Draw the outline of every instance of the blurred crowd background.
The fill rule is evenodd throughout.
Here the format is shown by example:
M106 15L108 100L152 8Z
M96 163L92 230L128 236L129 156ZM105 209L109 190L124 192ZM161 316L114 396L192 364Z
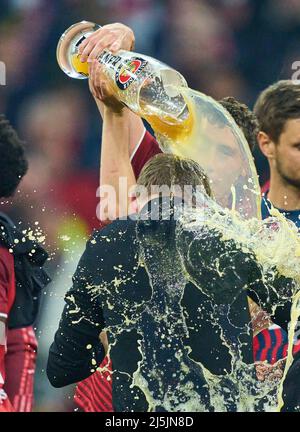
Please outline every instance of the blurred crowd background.
M37 330L40 345L38 371L35 391L36 411L69 411L75 409L72 400L73 389L55 390L46 382L45 369L47 352L62 309L64 294L71 284L71 277L84 246L86 236L99 225L96 216L99 161L101 142L101 122L85 81L71 80L62 73L56 62L56 47L59 37L68 26L83 19L102 24L121 22L133 27L136 35L136 51L153 56L171 65L185 76L190 86L218 99L231 95L252 107L260 91L276 80L292 78L292 63L300 59L300 0L50 0L0 0L0 60L6 64L6 86L0 86L0 111L6 114L26 142L30 165L30 170L12 203L1 203L0 210L5 210L23 227L41 228L46 234L45 245L50 253L49 270L54 281L45 294ZM268 177L267 164L257 150L255 158L262 184Z

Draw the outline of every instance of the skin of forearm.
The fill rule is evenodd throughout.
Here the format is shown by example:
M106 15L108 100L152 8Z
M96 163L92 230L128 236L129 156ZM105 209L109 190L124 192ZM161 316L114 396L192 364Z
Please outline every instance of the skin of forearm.
M137 145L141 140L145 132L145 127L141 118L136 114L131 111L127 108L125 109L128 111L130 130L130 138L128 146L128 149L130 157L133 153Z
M105 354L107 354L109 346L108 341L107 333L103 331L103 332L100 333L99 337L100 341L102 344L104 348L105 352Z
M101 153L100 178L100 185L103 186L107 185L112 186L116 194L116 217L120 217L127 214L130 201L128 194L129 189L135 185L136 181L131 164L129 150L129 145L131 136L130 127L130 111L126 109L118 113L113 112L110 108L104 106L103 115L102 146ZM119 181L120 177L125 177L127 181L126 199L124 195L124 191L120 189ZM113 215L109 214L105 216L111 220Z
M139 143L142 138L145 131L145 127L141 118L136 114L131 111L125 106L122 113L126 113L128 123L130 132L128 147L129 156L131 157L135 149L137 144ZM99 99L95 99L98 109L102 119L104 118L105 105Z

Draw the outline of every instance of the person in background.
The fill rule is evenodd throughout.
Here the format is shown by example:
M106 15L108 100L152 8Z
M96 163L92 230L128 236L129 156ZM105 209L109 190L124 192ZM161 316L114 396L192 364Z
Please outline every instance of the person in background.
M28 412L32 410L33 400L33 388L37 349L37 343L33 328L33 324L37 315L41 290L45 287L50 280L42 268L48 256L47 254L37 242L18 230L14 224L4 213L0 213L0 411L11 410L22 412ZM0 193L1 199L12 197L28 168L28 164L23 143L4 115L0 115Z
M258 135L259 148L268 161L270 169L270 179L263 188L264 195L262 201L262 215L264 219L270 216L273 207L290 220L300 229L300 85L290 80L281 80L266 88L259 96L254 107L254 111L258 119L260 131ZM263 357L273 363L287 356L288 334L282 329L273 325L268 331L264 329L264 334L261 334L257 345ZM295 334L293 352L295 361L285 386L285 391L288 386L295 389L288 398L289 410L299 407L299 398L296 387L297 379L300 375L296 360L300 358L299 326L299 322Z
M264 90L259 96L254 107L254 111L259 123L258 145L263 155L267 158L270 169L270 180L263 186L263 196L261 206L262 215L264 219L271 215L272 208L276 209L300 229L300 85L289 80L283 80L275 83ZM265 329L258 335L255 346L262 360L266 360L273 364L287 356L288 344L288 336L286 332L277 326L272 325L268 330ZM300 341L295 339L293 350L295 356L300 350Z
M262 202L262 212L263 218L269 217L272 206L284 214L286 218L292 221L300 228L300 85L288 80L277 82L269 87L260 94L253 110L258 118L260 131L258 135L258 141L259 147L264 156L268 159L270 170L270 182L266 185Z
M9 330L8 329L8 320L15 300L16 292L16 288L14 262L14 258L5 244L0 240L0 411L14 411L4 388L7 383L9 373L7 365L7 350ZM0 119L0 152L1 156L0 161L1 165L0 170L0 195L2 199L11 196L15 191L20 181L27 171L28 165L25 158L23 145L5 117L1 114ZM10 398L13 403L13 394ZM25 346L23 345L24 350L26 350Z

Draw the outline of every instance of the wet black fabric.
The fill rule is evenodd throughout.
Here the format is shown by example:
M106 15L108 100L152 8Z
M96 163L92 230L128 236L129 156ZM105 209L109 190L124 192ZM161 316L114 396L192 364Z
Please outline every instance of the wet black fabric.
M48 378L54 386L61 387L87 378L95 369L95 363L99 364L103 360L105 353L99 341L99 334L105 327L118 326L122 328L128 322L134 322L141 316L146 304L153 306L153 295L158 296L158 305L166 301L165 288L165 265L164 271L156 270L158 261L163 264L169 253L175 253L173 271L180 276L181 270L177 268L179 255L185 272L190 280L186 284L181 304L183 308L189 333L188 340L180 341L183 345L188 344L192 347L191 359L201 363L215 374L223 374L231 370L231 354L222 341L221 330L237 349L241 347L241 357L245 363L253 363L252 335L249 326L250 319L246 287L250 285L253 276L253 284L260 271L252 256L245 254L232 242L224 244L216 233L206 231L203 238L199 237L196 242L191 233L183 231L175 242L176 221L150 217L146 207L146 215L142 212L140 220L117 220L92 236L80 261L73 279L73 286L65 296L66 305L53 343L50 348L47 369ZM148 407L144 394L136 387L132 387L132 375L137 369L141 356L138 346L139 333L133 328L115 337L109 332L110 351L113 367L113 403L115 411L145 411ZM150 330L146 335L145 349L155 348L161 357L168 354L161 347L161 340L153 337L154 332L152 318L144 314L146 321L143 328ZM153 291L144 265L152 269L150 273L161 279L161 289ZM175 347L182 335L178 326L178 334L172 334L171 346ZM262 295L265 302L268 289L261 285L255 295ZM220 255L224 256L217 271L211 265ZM203 381L198 370L197 375L197 385L201 393ZM230 320L223 320L228 311ZM141 266L141 250L144 256ZM219 320L220 326L216 325L215 319ZM124 283L118 283L120 276ZM125 304L132 307L125 309ZM94 290L90 287L101 287Z
M43 289L48 285L51 280L49 276L43 267L48 257L47 252L36 242L31 240L18 230L10 219L2 213L0 213L0 242L3 246L12 251L14 257L14 261L16 284L16 296L15 301L9 315L8 322L9 329L15 329L33 325L36 319L38 314L41 296Z
M300 412L300 353L295 355L294 361L289 370L285 379L283 387L283 397L284 405L281 412Z

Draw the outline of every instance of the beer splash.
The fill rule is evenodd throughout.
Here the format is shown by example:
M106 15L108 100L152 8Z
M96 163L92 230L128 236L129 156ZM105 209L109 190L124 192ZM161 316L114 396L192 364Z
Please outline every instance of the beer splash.
M207 295L212 306L211 323L220 331L223 344L228 348L231 356L231 369L223 374L216 374L194 358L189 334L193 329L187 318L187 311L183 304L183 298L186 287L191 279L186 251L191 245L183 246L183 238L190 232L192 239L198 239L205 231L203 251L213 255L210 243L210 233L218 232L223 242L234 241L241 253L254 255L260 267L263 280L267 281L266 287L273 292L279 305L298 295L299 285L296 281L292 284L289 292L276 290L275 282L279 275L289 278L299 279L299 240L295 233L293 225L277 219L265 221L253 220L245 221L237 213L223 209L214 202L206 197L202 208L194 209L182 214L175 226L173 240L166 242L162 235L164 230L153 232L151 220L137 222L137 238L140 246L139 263L136 269L145 268L149 276L152 294L140 302L126 295L126 285L136 276L120 269L120 276L108 284L88 288L98 298L103 308L110 345L109 354L128 333L136 331L140 356L136 369L132 374L119 370L113 372L112 380L119 374L127 376L130 384L126 390L136 403L141 396L146 399L148 411L174 411L178 412L203 411L275 411L277 406L277 392L279 380L260 382L256 379L254 365L245 363L241 355L242 343L236 336L227 331L232 301L222 303L211 293L207 292L207 287L193 279L196 288ZM221 283L223 270L215 258L211 265L210 272L219 271ZM282 237L289 241L289 260L285 260L286 249L282 243ZM251 329L246 325L236 332L251 336ZM134 410L134 405L127 405L124 399L125 410ZM249 287L247 280L241 287L246 291ZM236 292L228 294L234 297Z
M180 156L191 158L199 162L209 175L217 202L226 208L236 209L245 218L260 217L260 191L253 159L247 143L235 124L222 107L212 99L200 93L187 88L181 88L180 92L186 101L189 115L174 127L170 118L162 113L160 117L156 115L144 115L145 119L150 123L156 133L157 138L163 151L171 152ZM292 237L296 242L298 248L294 252L294 257L299 256L299 248L298 233L296 227L288 227L288 223L282 214L273 209L273 213L287 229L277 236L277 244L270 248L268 233L265 231L265 248L256 249L257 258L265 262L266 250L270 253L269 259L274 259L273 266L277 265L280 272L285 262L290 262L290 251L283 246L288 244L288 237ZM297 322L300 314L299 299L299 294L294 294L293 304L289 334L289 344L288 357L284 374L280 387L279 396L279 411L283 406L282 392L283 388L283 382L293 361L293 344ZM285 275L299 279L298 265L289 269L293 274ZM243 228L240 232L241 238L245 237Z
M277 295L277 304L273 305L273 311L293 296L294 300L290 338L289 358L286 365L285 376L291 363L294 331L299 315L298 305L299 275L299 243L294 227L279 218L261 222L260 217L260 192L253 160L248 146L241 132L230 116L217 102L203 94L184 87L179 87L170 92L186 101L186 108L180 117L174 117L169 111L159 110L159 103L164 95L157 92L157 102L152 99L150 104L136 101L136 88L127 89L127 103L151 124L163 151L196 160L204 168L210 179L216 203L210 200L205 207L181 219L172 247L166 244L162 246L161 241L152 234L146 237L137 232L137 237L140 243L140 263L147 271L152 291L150 298L140 303L124 300L122 289L134 275L127 275L104 286L90 288L103 306L110 343L109 354L126 333L134 331L138 336L138 349L141 356L136 369L132 375L122 371L113 371L127 376L130 382L128 393L140 390L132 399L138 399L142 394L147 402L147 411L276 411L278 381L257 382L253 365L244 362L241 353L243 343L225 330L229 322L231 304L224 305L221 309L207 293L212 307L211 322L220 332L223 344L228 349L231 356L231 371L216 376L209 368L191 357L192 348L189 343L189 328L186 321L186 313L182 305L185 290L190 278L183 263L183 256L178 253L177 244L182 232L191 231L195 239L205 228L210 232L219 232L224 243L231 240L238 244L242 252L254 255L261 268L261 279L268 282L268 289ZM287 293L283 291L277 292L273 283L278 275L293 279L293 290ZM241 334L251 336L250 325L239 330ZM219 262L217 258L207 270L218 270ZM125 410L134 410L134 406L127 405L124 399ZM198 289L205 292L205 286L195 284ZM112 82L116 94L121 93ZM283 406L279 394L279 409ZM243 290L249 288L245 283ZM222 270L218 274L222 279Z
M234 203L232 188L235 192L235 208L246 220L255 217L261 218L260 207L260 189L254 161L247 142L242 132L230 115L220 104L210 97L189 88L177 87L172 90L174 94L181 95L186 104L186 108L178 119L173 118L168 114L155 110L150 106L142 106L140 113L151 125L161 148L165 152L171 153L197 161L205 171L209 178L215 199L223 207L232 208Z
M181 223L184 230L191 230L196 239L206 225L210 232L219 232L224 242L232 240L239 246L244 253L254 254L262 272L261 278L269 289L269 297L273 297L272 313L275 313L277 307L281 306L290 300L292 304L291 323L289 333L289 350L284 375L279 386L278 397L278 406L275 392L279 382L269 383L266 387L262 386L254 398L252 396L252 411L270 411L281 410L284 404L282 393L284 380L293 361L293 349L296 326L298 322L300 313L299 301L300 291L300 273L299 269L300 259L300 241L296 226L276 210L272 209L273 217L267 220L261 221L254 219L247 221L243 220L237 213L219 208L214 202L210 200L210 204L200 211L193 210L188 217L185 217ZM256 381L250 381L250 387L245 391L250 393L258 386ZM283 276L288 283L278 287L278 281ZM267 304L261 303L262 308L270 309ZM267 402L261 403L267 397ZM243 369L243 364L238 365ZM289 248L285 248L288 243Z

